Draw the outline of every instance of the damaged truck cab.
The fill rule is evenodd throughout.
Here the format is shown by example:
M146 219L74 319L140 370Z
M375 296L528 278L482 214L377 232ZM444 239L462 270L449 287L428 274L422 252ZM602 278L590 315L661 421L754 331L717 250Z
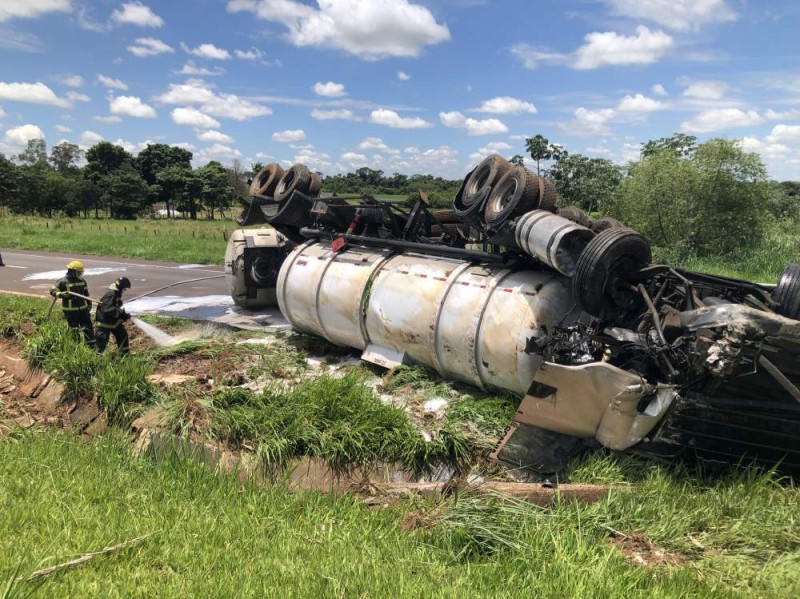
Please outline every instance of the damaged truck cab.
M492 154L466 176L451 211L431 210L423 193L412 206L361 196L320 198L318 176L299 164L284 172L277 164L268 165L256 177L239 224L270 226L236 231L229 242L225 263L235 304L251 309L276 304L295 329L362 352L362 359L390 369L408 361L425 365L449 379L462 381L483 389L503 389L523 397L512 423L492 456L515 467L542 473L558 472L580 448L590 445L679 459L689 456L724 465L755 462L796 476L800 468L800 265L790 264L775 287L652 264L649 244L642 236L611 218L593 219L576 208L556 209L553 183Z

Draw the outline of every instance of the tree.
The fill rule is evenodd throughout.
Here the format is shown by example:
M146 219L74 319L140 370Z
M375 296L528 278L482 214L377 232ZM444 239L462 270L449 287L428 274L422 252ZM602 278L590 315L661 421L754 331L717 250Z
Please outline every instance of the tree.
M208 214L208 218L213 220L217 209L221 210L229 205L234 192L233 188L230 184L226 170L219 162L212 161L204 166L197 169L196 174L202 183L202 187L200 195L201 200Z
M634 170L632 176L623 182L613 209L614 215L650 238L654 245L671 250L676 258L688 255L725 255L756 246L763 237L768 217L767 207L769 192L765 167L757 154L744 152L734 140L713 139L698 146L691 157L677 152L662 150L643 157Z
M96 181L105 176L111 174L124 167L133 163L133 156L122 147L106 141L103 141L96 144L86 152L86 157L87 161L86 170L87 174Z
M577 206L588 212L600 211L605 212L612 205L616 191L623 177L621 168L610 160L599 158L591 158L578 154L569 154L565 153L549 170L547 175L554 180L558 193L560 205L572 205Z
M106 177L104 183L104 193L109 203L111 218L134 219L138 214L145 207L148 195L148 186L142 178L132 167L128 166L120 169Z
M181 167L185 169L191 169L191 162L193 155L191 152L182 148L165 144L151 144L139 153L135 161L135 165L142 178L150 185L156 184L158 174L160 171L170 167Z
M17 192L18 176L16 165L5 157L3 154L0 154L0 208L10 207Z
M184 198L185 193L187 188L188 180L191 175L191 169L177 164L159 170L156 179L156 184L159 189L159 198L166 202L167 216L171 214L170 206L180 204Z
M252 163L251 164L250 169L248 174L252 178L265 166L263 162L257 161Z
M559 160L567 156L567 152L562 146L555 144L551 144L548 139L538 133L536 136L526 139L526 150L536 163L536 169L537 175L540 175L540 162L543 160Z
M697 137L677 132L670 136L645 142L641 144L641 151L642 157L647 157L663 151L669 152L680 158L683 157L691 157L694 153L697 147Z
M524 166L524 158L522 155L516 154L510 158L509 162L512 164L519 166Z
M27 166L41 168L47 167L47 147L44 139L39 138L35 139L28 139L26 149L21 152L18 156L18 160Z
M60 173L73 173L77 171L77 162L81 159L83 152L78 145L65 141L56 145L51 149L50 158L51 165Z

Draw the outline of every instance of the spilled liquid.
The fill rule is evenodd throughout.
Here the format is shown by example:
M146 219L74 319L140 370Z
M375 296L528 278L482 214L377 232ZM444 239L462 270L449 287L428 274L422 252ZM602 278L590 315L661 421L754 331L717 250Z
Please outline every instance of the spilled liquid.
M181 342L181 340L173 336L172 336L153 325L145 322L137 318L133 317L130 321L136 326L159 346L171 346Z

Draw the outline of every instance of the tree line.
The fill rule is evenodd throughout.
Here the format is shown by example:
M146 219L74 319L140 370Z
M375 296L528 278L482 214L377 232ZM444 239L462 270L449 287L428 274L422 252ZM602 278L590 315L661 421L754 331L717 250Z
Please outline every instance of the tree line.
M229 169L214 160L199 168L191 168L192 153L180 147L163 144L150 144L135 157L121 146L104 141L97 143L85 152L75 144L64 141L52 147L49 153L44 139L32 139L16 158L16 163L0 154L0 206L18 214L35 214L50 217L57 213L72 217L99 217L101 212L115 219L134 219L156 204L164 203L168 216L177 210L195 220L201 210L211 219L231 205L235 198L246 192L245 176L238 164Z

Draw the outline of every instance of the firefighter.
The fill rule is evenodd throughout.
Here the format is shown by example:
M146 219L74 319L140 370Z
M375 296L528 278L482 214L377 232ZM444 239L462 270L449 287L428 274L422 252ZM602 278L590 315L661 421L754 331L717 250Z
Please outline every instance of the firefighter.
M67 271L66 276L57 281L50 291L50 295L62 300L62 309L68 325L79 339L82 334L88 345L93 346L95 341L91 315L91 305L87 300L70 294L72 292L88 297L89 293L87 283L82 277L84 270L83 263L77 259L67 263Z
M118 278L109 288L107 292L103 295L96 309L96 321L97 325L96 346L98 351L102 353L106 348L111 334L113 334L118 348L119 354L123 356L129 354L129 340L127 331L123 323L132 317L122 308L122 294L124 290L131 288L130 280L124 276Z

